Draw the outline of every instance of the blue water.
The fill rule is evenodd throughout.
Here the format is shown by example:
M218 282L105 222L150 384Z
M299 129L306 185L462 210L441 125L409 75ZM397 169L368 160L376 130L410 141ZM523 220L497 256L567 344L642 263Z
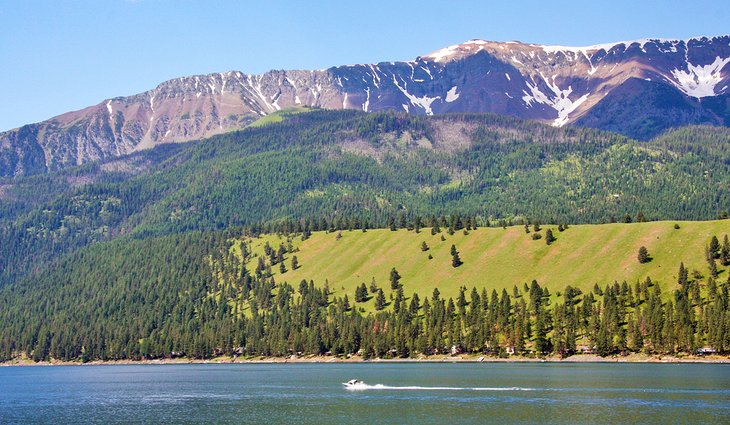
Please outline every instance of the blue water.
M508 424L537 423L546 424L585 423L594 424L645 423L730 424L730 365L684 364L558 364L551 363L440 364L365 363L361 364L302 364L166 365L19 367L0 367L0 423L214 423L351 424L374 423L412 424L466 424L489 423ZM354 378L364 380L371 387L356 391L345 390L341 383Z

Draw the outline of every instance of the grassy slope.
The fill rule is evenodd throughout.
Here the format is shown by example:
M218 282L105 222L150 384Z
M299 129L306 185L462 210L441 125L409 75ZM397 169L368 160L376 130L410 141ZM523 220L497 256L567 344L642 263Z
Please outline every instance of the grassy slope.
M252 123L247 126L249 127L259 127L284 121L286 115L293 115L310 111L312 108L302 107L293 107L289 108L286 108L272 113L262 117Z
M386 293L390 292L389 271L395 266L402 277L401 283L407 296L414 292L429 296L436 286L445 297L456 297L460 286L511 291L515 284L522 290L522 283L535 279L554 293L570 285L589 291L597 283L602 286L615 280L632 283L649 276L666 290L675 288L679 262L683 261L690 271L697 270L707 276L707 265L704 259L704 248L714 234L722 241L723 234L730 233L730 220L705 222L677 222L682 228L674 229L675 221L627 224L576 225L559 234L555 226L543 226L543 239L534 241L521 226L506 228L485 228L472 231L468 235L458 232L451 236L444 231L445 241L440 240L441 234L432 236L428 227L418 234L404 230L343 231L341 239L336 239L337 233L315 232L309 240L294 239L300 268L280 275L278 266L273 268L276 281L287 281L296 287L300 279L312 279L321 286L327 278L330 287L336 295L348 294L352 300L355 287L364 281L368 286L373 276ZM261 252L265 240L275 247L283 240L273 234L254 240L254 252ZM451 266L450 246L456 244L464 264L456 269ZM637 251L643 245L647 247L654 260L646 264L638 264ZM552 228L558 241L547 247L544 238L546 228ZM726 280L728 271L720 266L720 280ZM423 240L430 246L429 252L422 252L420 247ZM255 268L255 261L250 261L249 268ZM285 263L290 269L290 260L288 256ZM367 305L372 310L373 299Z

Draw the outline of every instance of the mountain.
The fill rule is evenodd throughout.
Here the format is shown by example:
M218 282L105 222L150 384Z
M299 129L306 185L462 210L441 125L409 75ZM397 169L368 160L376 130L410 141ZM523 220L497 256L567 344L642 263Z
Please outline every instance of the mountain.
M527 218L545 223L596 223L636 219L639 213L647 220L711 220L730 208L730 129L722 127L685 127L646 142L638 142L616 134L592 129L553 126L510 117L487 114L423 116L401 113L316 110L306 113L275 113L283 122L222 134L201 142L164 145L119 158L41 175L18 178L0 185L0 286L41 270L54 260L80 247L120 237L144 239L154 236L245 227L273 230L303 228L315 229L377 227L455 213L476 219L480 225L517 222Z
M646 347L656 353L691 352L704 345L727 351L728 265L727 220L697 223L674 220L715 218L730 206L730 128L690 125L644 142L592 128L561 127L496 114L453 114L425 116L388 111L372 113L315 109L272 113L248 128L185 144L168 144L77 167L3 181L0 185L0 361L25 358L74 360L273 355L364 352L363 356L440 352L456 344L452 319L470 317L489 326L490 338L463 322L467 350L479 352L486 340L494 351L515 336L506 324L526 319L535 332L525 338L525 347L541 347L546 354L554 350L543 338L549 333L558 352L574 345L596 346L599 355L624 351L629 340L632 351L642 350L636 333L645 328ZM562 346L564 319L581 317L581 331ZM647 247L651 261L642 263L636 253ZM413 335L405 352L397 335ZM660 340L657 331L674 327L669 337ZM389 280L394 266L402 278L394 284ZM413 320L402 315L406 301ZM364 287L375 278L376 292ZM611 221L623 223L599 225L577 225ZM412 305L416 293L425 306ZM475 291L485 303L476 303Z
M581 47L549 46L516 42L504 43L474 40L442 49L406 62L387 62L370 65L351 65L313 71L270 71L261 75L249 75L237 71L180 78L165 82L152 90L132 96L109 99L93 106L0 134L0 177L38 174L101 159L115 157L161 144L190 141L242 128L260 118L285 108L307 106L331 109L355 109L365 111L397 110L426 115L460 112L488 112L542 121L557 126L572 124L609 130L646 140L669 128L690 124L730 125L730 35L676 40L650 39Z

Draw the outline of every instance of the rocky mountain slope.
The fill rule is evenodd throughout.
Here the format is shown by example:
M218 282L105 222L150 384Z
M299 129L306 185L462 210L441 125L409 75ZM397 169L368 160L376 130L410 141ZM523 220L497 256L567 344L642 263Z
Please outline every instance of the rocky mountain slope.
M356 109L370 112L390 109L428 115L455 112L489 112L548 122L556 126L572 124L611 130L642 139L653 137L667 128L690 124L730 125L730 36L676 40L651 39L582 47L549 46L514 42L504 43L474 40L442 49L406 62L388 62L375 65L349 65L314 71L270 71L261 75L248 75L237 71L180 78L162 83L152 90L132 96L109 99L93 106L0 134L0 176L30 175L120 155L166 143L190 141L244 127L259 118L281 109L300 105L334 109Z

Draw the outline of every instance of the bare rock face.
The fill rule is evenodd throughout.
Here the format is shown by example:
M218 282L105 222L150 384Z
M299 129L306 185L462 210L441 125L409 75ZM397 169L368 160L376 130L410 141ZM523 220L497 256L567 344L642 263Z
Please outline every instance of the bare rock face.
M298 106L311 106L333 109L357 109L365 111L398 110L416 114L436 114L454 112L489 112L542 121L557 126L572 124L612 130L637 138L649 138L672 126L701 123L724 125L730 124L730 36L676 40L641 40L583 47L548 46L515 42L504 43L475 40L444 48L411 61L335 67L317 71L270 71L261 75L248 75L237 71L180 78L165 82L152 90L132 96L109 99L93 106L0 134L0 176L31 175L120 155L166 143L184 142L242 128L259 118L283 108Z

